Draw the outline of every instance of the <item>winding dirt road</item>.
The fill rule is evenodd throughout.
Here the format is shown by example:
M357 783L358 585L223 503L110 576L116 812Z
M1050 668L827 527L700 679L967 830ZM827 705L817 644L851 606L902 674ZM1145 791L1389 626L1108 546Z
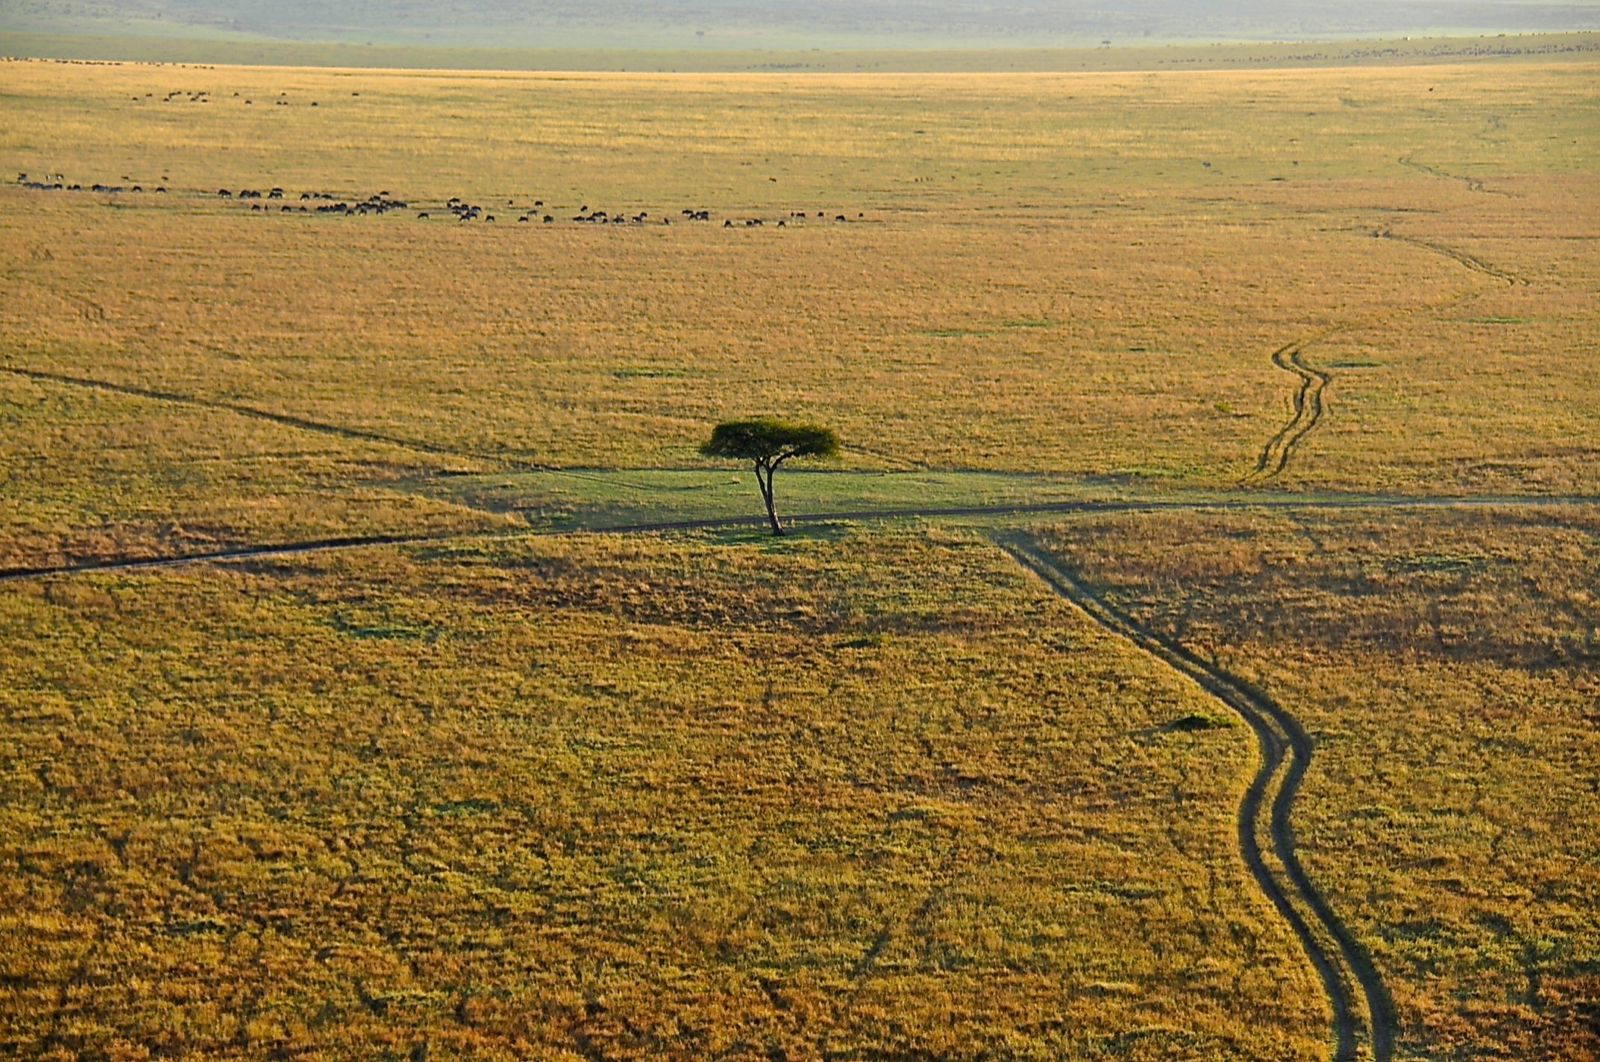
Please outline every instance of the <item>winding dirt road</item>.
M1102 627L1121 636L1188 677L1249 724L1257 739L1260 763L1240 803L1236 829L1242 857L1257 885L1290 927L1319 976L1331 1007L1336 1062L1354 1062L1364 1038L1375 1062L1387 1062L1393 1055L1394 1014L1388 993L1374 965L1309 878L1298 858L1291 819L1292 806L1314 751L1311 739L1295 718L1269 698L1206 663L1179 644L1147 630L1087 586L1024 532L1008 532L993 536L998 546ZM1281 881L1265 858L1259 842L1263 807L1270 807L1266 833L1273 856L1282 869Z
M1127 639L1185 675L1243 719L1256 735L1261 762L1240 803L1236 826L1241 855L1257 885L1295 935L1321 981L1331 1009L1336 1062L1355 1062L1365 1041L1375 1062L1392 1059L1395 1017L1388 993L1373 963L1313 883L1298 859L1291 817L1293 804L1313 754L1313 741L1293 715L1267 697L1201 660L1181 645L1144 628L1082 582L1023 531L990 528L989 533L998 546L1104 628ZM1600 506L1600 496L1435 496L1357 495L1314 498L1240 495L1232 498L1048 502L1039 504L870 510L803 514L789 518L796 524L945 517L995 520L1033 515L1150 511L1361 509ZM246 545L193 554L101 560L0 571L0 582L243 561L376 547L519 539L569 532L518 530L352 536L265 545ZM641 534L696 531L761 526L761 517L660 522L590 529L599 534ZM1263 807L1268 811L1265 833L1276 870L1261 846Z
M1253 470L1242 482L1269 480L1282 473L1300 442L1318 426L1324 413L1323 391L1331 381L1331 375L1305 364L1302 348L1332 333L1325 332L1312 337L1287 344L1273 353L1271 360L1276 367L1299 376L1301 382L1293 398L1293 413L1289 421L1263 446Z

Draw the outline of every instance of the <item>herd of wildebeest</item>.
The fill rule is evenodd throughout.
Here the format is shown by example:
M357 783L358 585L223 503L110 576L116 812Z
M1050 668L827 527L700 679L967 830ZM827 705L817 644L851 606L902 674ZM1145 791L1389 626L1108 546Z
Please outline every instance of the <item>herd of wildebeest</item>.
M248 204L252 212L308 213L348 216L382 215L394 211L408 211L414 208L406 200L395 198L385 189L359 200L322 191L299 193L297 202L289 202L284 188L276 186L266 190L218 188L214 198ZM41 180L20 172L16 184L30 190L98 193L109 195L144 194L146 190L142 184L68 183L61 173L48 174ZM616 225L673 224L673 216L656 216L646 211L631 212L594 209L584 203L569 219L574 223L596 225ZM482 205L454 195L435 210L441 216L452 216L460 222L495 223L498 217ZM519 206L515 197L506 201L505 211L519 223L554 224L557 219L542 199L529 199ZM791 211L776 220L777 227L809 220L825 220L831 215L825 211ZM712 215L709 209L685 208L678 212L677 220L690 222L711 222ZM742 228L766 226L766 218L751 217L741 219ZM417 220L431 220L435 209L417 209ZM831 214L834 223L844 223L850 220L844 213ZM149 194L169 194L165 184L155 186ZM724 218L723 228L737 227L734 218ZM864 219L865 214L857 212L856 220Z

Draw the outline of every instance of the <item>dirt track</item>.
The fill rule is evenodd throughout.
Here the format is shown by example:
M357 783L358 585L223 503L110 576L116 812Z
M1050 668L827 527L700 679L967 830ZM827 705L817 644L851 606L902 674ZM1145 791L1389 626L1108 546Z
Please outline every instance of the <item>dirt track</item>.
M1443 244L1394 233L1386 229L1378 232L1377 237L1411 245L1448 258L1473 271L1505 282L1514 286L1529 286L1531 282L1525 278L1501 269L1479 258Z
M1299 376L1301 382L1294 396L1292 417L1263 447L1252 473L1244 480L1260 482L1274 478L1284 470L1298 445L1320 422L1324 411L1322 393L1331 380L1331 375L1307 365L1303 360L1303 347L1330 334L1325 332L1313 337L1288 344L1274 352L1271 360L1276 367Z
M1591 506L1600 505L1600 495L1528 496L1501 495L1460 496L1356 495L1308 498L1282 494L1199 500L1070 501L986 506L889 509L804 513L784 517L789 525L927 518L1003 518L1034 515L1063 515L1120 512L1330 509L1334 510ZM165 556L109 558L70 563L0 569L0 582L68 575L169 568L206 562L239 561L383 546L522 538L574 533L625 534L688 532L764 526L764 517L753 516L653 522L602 527L542 530L469 531L411 535L399 534L336 537L270 544L247 544L215 550Z
M1244 719L1257 737L1261 763L1242 800L1238 815L1238 841L1243 859L1262 892L1293 931L1322 982L1332 1012L1336 1062L1354 1062L1364 1039L1377 1062L1392 1058L1395 1020L1392 1005L1377 970L1307 875L1297 856L1291 819L1292 805L1313 754L1313 740L1291 714L1265 696L1199 659L1182 646L1145 629L1085 585L1023 532L993 531L994 540L1014 558L1107 629L1127 639L1179 671ZM1221 499L1078 502L802 514L789 519L794 524L937 517L1003 518L1034 515L1183 510L1324 510L1589 506L1600 505L1596 496L1444 496L1358 495L1307 499L1290 495L1245 496ZM356 536L232 548L177 556L116 559L0 571L0 582L272 558L373 547L526 538L565 532L516 531ZM593 529L596 534L646 534L761 526L763 519L758 517L677 521ZM1269 808L1266 833L1282 879L1268 863L1259 843L1263 806Z
M1413 155L1408 153L1397 159L1399 164L1433 177L1463 183L1469 191L1489 195L1512 197L1512 193L1503 190L1487 188L1482 180L1467 176L1448 172L1415 160Z
M1313 884L1298 859L1291 820L1292 805L1313 753L1312 740L1293 716L1271 700L1197 658L1185 648L1143 628L1088 587L1026 534L1015 532L994 536L1001 548L1101 626L1130 641L1195 681L1199 686L1245 720L1256 735L1261 762L1240 803L1237 824L1241 856L1258 885L1294 933L1322 981L1332 1012L1336 1061L1356 1060L1364 1032L1374 1060L1385 1062L1392 1057L1394 1016L1389 996L1375 967ZM1267 834L1285 880L1280 881L1264 858L1258 839L1262 809L1278 775L1282 778L1271 801ZM1351 984L1358 989L1365 1012L1359 1015Z
M119 384L103 380L11 366L0 366L0 372L25 379L157 401L201 409L215 410L351 441L382 443L429 455L465 458L521 470L537 470L542 466L502 454L481 453L441 446L423 441L327 423L230 402L208 399L180 393Z

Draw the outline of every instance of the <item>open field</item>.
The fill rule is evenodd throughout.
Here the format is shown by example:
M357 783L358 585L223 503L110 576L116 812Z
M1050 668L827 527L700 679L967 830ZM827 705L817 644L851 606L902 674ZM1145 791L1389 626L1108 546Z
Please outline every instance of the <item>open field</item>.
M1581 1058L1600 1052L1600 838L1591 827L1600 816L1600 516L1592 507L1536 514L1489 511L1415 517L1391 513L1175 514L1083 521L1046 530L1041 537L1138 620L1289 705L1315 736L1316 764L1297 814L1303 858L1383 972L1404 1022L1400 1050L1424 1057Z
M1600 302L1600 64L1571 53L1480 65L1063 75L659 76L0 63L0 788L0 1053L54 1057L896 1057L1584 1059L1600 1049L1600 747L1600 612ZM779 511L820 515L777 542L758 532L751 474L696 454L716 420L770 410L836 427L842 461L778 474Z
M212 539L280 537L298 520L348 523L348 500L320 501L329 478L371 491L418 473L540 466L645 467L688 465L708 420L754 407L783 408L837 425L856 465L1111 475L1151 485L1230 486L1253 471L1299 381L1271 360L1288 343L1327 377L1324 419L1269 487L1590 493L1600 484L1600 371L1586 354L1597 329L1593 66L1574 64L1307 73L876 79L550 77L6 65L9 120L0 149L15 170L146 189L142 194L0 190L0 262L9 292L0 317L7 366L191 397L189 406L2 373L12 461L41 471L17 484L15 553L155 549L167 521ZM351 217L297 213L307 191L358 200L381 190L430 212ZM471 511L439 512L408 493L365 502L374 528L396 519L482 521ZM255 423L218 403L419 444L423 450ZM138 492L94 466L142 461L145 442L219 461L150 461ZM574 225L580 207L679 219L674 225ZM462 224L439 208L453 194L487 206L500 220ZM215 193L278 185L287 198L259 212ZM273 457L237 486L239 451ZM555 223L515 224L540 199ZM712 210L711 222L683 223L684 208ZM307 499L293 514L274 509L291 492Z
M36 585L5 594L5 628L37 651L7 664L5 786L4 1044L12 1051L143 1047L224 1057L313 1047L357 1054L429 1043L443 1056L525 1057L530 1050L647 1058L660 1051L801 1057L881 1051L1100 1057L1317 1057L1321 1003L1286 934L1230 856L1230 811L1248 753L1238 730L1175 727L1200 707L1179 680L1098 632L979 541L961 537L844 535L785 546L549 539L505 547L379 551L322 561Z

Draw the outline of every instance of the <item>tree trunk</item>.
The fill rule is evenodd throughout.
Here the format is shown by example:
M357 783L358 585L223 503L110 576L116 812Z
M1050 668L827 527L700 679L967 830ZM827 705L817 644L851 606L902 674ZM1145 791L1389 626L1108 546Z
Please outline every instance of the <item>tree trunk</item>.
M776 466L765 466L759 461L756 465L756 475L765 505L768 519L774 535L783 536L785 532L776 515L772 479Z

